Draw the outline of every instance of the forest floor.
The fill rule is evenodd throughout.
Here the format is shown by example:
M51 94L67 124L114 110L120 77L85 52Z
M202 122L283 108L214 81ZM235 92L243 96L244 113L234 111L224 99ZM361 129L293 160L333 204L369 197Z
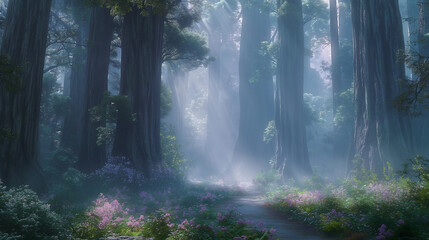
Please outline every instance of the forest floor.
M320 240L337 239L326 235L318 231L309 225L292 219L286 214L275 211L267 206L267 204L264 200L264 195L253 189L249 188L244 190L243 194L235 197L224 203L219 206L219 209L233 209L240 213L242 218L251 220L255 225L263 224L268 227L272 228L276 230L274 237L281 240L285 239L304 240Z

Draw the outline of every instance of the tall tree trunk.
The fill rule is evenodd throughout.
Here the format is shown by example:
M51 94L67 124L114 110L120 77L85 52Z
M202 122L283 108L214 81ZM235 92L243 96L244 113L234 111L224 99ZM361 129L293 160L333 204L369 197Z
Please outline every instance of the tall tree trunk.
M338 20L338 14L336 0L330 0L330 32L331 54L331 62L332 60L331 69L332 88L333 92L333 114L335 115L337 109L339 105L338 97L344 88L342 85L341 74L341 70L339 61L338 57L339 51L339 43Z
M275 101L276 107L275 119L277 134L276 161L276 167L282 173L284 177L298 179L312 174L308 153L303 108L304 108L303 91L304 59L304 38L302 8L302 0L278 0L278 10L279 14L278 21L279 41L280 47L278 61L277 60L276 95Z
M414 59L417 61L426 61L429 57L429 38L427 34L429 33L429 0L415 0L408 2L409 14L413 14L409 21L410 27L414 32L410 32L410 41L414 41L412 46L412 50L418 51L419 59ZM428 113L424 112L419 116L413 117L412 122L413 131L414 135L414 141L416 153L428 157L429 155L429 124ZM413 75L413 80L417 80L418 77L425 77L423 76L417 76Z
M43 71L48 29L51 0L9 0L5 28L1 48L1 54L9 56L12 64L22 67L19 78L20 82L20 91L8 91L7 87L4 82L0 82L0 128L6 128L12 132L13 137L0 140L0 178L9 186L27 184L37 191L45 191L46 187L37 158L38 132L41 96Z
M419 52L423 57L428 58L429 56L429 37L425 34L429 33L429 0L420 0L418 3L419 10L418 31L418 46Z
M130 159L136 167L145 171L145 174L149 175L153 167L161 162L160 141L160 104L161 82L162 47L164 28L164 20L165 16L159 14L151 13L146 16L142 16L139 10L135 9L124 16L122 43L121 78L121 85L120 94L128 97L131 108L131 112L135 115L135 121L129 121L129 117L125 116L118 118L113 154L119 156L124 156Z
M339 50L338 54L340 58L340 62L339 65L341 69L341 92L342 92L352 87L353 77L353 55L352 50L353 44L351 12L351 6L350 0L339 0L338 13L339 25L338 23L339 46Z
M355 110L355 121L354 138L350 157L350 161L356 156L363 161L363 166L370 171L376 173L381 173L389 160L395 169L399 169L403 161L409 156L411 143L410 117L401 115L393 106L393 101L400 91L399 79L405 79L404 64L397 61L397 52L404 49L402 23L397 0L388 1L360 0L352 0L352 11L354 46L354 58L355 66L354 70ZM349 162L349 171L352 167L351 162Z
M105 93L107 92L108 78L108 74L110 59L110 47L113 34L113 18L110 14L110 9L99 7L94 7L91 12L89 36L88 47L88 54L86 70L86 88L84 96L83 130L83 134L78 165L81 170L85 172L91 172L103 166L106 158L106 144L97 145L97 127L105 127L106 122L103 116L98 122L92 121L89 112L90 109L101 104Z
M273 83L269 59L261 54L262 48L262 42L270 40L271 34L269 15L269 11L256 3L251 3L247 0L242 1L242 28L240 48L239 69L239 86L240 108L239 133L234 152L233 161L238 164L241 169L245 166L252 165L252 169L259 169L267 165L269 158L273 156L271 155L269 145L263 142L263 137L264 131L268 124L274 117L274 94Z
M84 1L76 0L72 2L72 13L78 27L78 33L76 37L76 47L73 51L73 55L70 79L69 84L71 103L69 112L65 115L64 122L61 145L65 148L70 148L78 156L80 152L80 141L83 136L83 118L86 111L84 107L85 103L84 97L86 85L85 79L87 54L87 45L89 30L89 26L88 22L90 13L89 9L85 6Z
M419 0L407 0L407 11L408 17L407 17L409 33L410 45L412 49L416 49L414 47L418 45L419 25Z
M351 4L350 0L340 0L338 1L339 5L338 7L339 31L339 37L341 42L341 39L346 39L350 41L352 41L352 27L351 14L351 10L350 6Z

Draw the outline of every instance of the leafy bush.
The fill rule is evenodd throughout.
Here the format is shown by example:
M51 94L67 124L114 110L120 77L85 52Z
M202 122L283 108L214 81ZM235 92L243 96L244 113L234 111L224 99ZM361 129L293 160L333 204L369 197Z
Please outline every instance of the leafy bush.
M271 169L271 170L266 172L264 171L261 172L257 174L253 180L253 184L258 187L262 189L267 189L267 188L275 186L275 185L280 183L281 177L279 173L275 170Z
M180 151L180 146L177 142L174 130L172 126L162 126L161 133L161 143L162 157L164 166L172 170L177 175L183 177L185 176L189 167L189 160L185 159L183 155Z
M173 230L174 224L173 222L174 218L170 213L164 213L160 212L156 215L151 217L151 219L144 225L143 230L143 235L154 238L154 240L163 240L167 239L167 238Z
M349 179L335 186L329 184L319 192L314 190L301 190L295 187L287 186L280 187L276 192L272 192L268 195L272 205L275 209L286 212L295 218L317 226L322 231L356 237L361 236L365 239L375 238L380 239L422 239L429 236L426 226L429 222L429 214L428 201L424 201L420 196L425 195L425 186L420 184L409 185L409 179L397 178L391 178L380 180L362 170L354 179Z
M27 187L12 188L8 190L4 187L0 180L0 239L71 239L66 228L65 228L63 219L57 214L51 210L49 205L39 200L35 192L34 192Z
M98 238L108 236L113 234L123 236L131 236L140 235L144 224L144 217L142 214L139 218L129 215L128 209L123 207L117 200L110 200L101 193L98 198L94 202L94 206L87 211L85 215L82 215L75 220L75 224L73 228L73 233L75 237L82 238Z

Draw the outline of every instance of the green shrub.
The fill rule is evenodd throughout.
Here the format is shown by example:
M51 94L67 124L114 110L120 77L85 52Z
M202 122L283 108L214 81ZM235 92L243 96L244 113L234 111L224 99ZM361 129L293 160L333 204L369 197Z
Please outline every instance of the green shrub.
M275 170L271 170L266 172L264 171L263 171L257 174L253 180L254 185L262 189L267 189L267 188L275 186L275 185L280 183L281 178L280 174L276 171Z
M161 212L151 217L146 223L143 228L143 235L149 237L153 237L154 240L164 240L168 238L168 237L171 233L173 229L174 224L172 222L174 221L174 217L169 213L163 213Z
M177 230L172 233L167 239L168 240L212 240L216 239L214 231L207 225L197 226L193 226L184 230Z
M27 187L22 187L12 188L8 190L4 187L0 180L0 239L70 239L70 236L65 227L63 219L57 214L51 210L49 205L39 200L37 194Z

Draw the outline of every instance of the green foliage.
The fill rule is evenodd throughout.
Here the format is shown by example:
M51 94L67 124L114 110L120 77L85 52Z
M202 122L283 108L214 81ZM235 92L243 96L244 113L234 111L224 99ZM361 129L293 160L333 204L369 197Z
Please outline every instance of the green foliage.
M171 224L171 221L174 221L174 217L169 214L170 213L164 213L160 212L153 216L152 216L148 222L144 225L143 230L143 235L153 237L154 240L166 240L172 231L172 229L167 225Z
M116 124L118 117L122 117L130 122L135 121L135 114L132 113L130 104L127 96L119 95L111 95L110 92L106 92L100 104L88 110L90 115L90 120L93 122L99 123L102 125L97 128L97 145L101 145L105 143L109 143L113 141L114 137L114 124Z
M171 9L177 5L181 1L175 0L89 0L90 3L94 4L98 4L106 7L111 9L111 13L115 15L123 15L133 10L134 7L140 10L143 16L147 16L153 12L157 14L165 14Z
M309 190L320 190L327 186L327 179L317 175L313 175L312 177L305 180L302 184L302 188Z
M305 44L310 56L311 56L313 50L319 47L324 46L328 44L329 34L329 10L328 6L326 2L322 0L303 0L303 19L304 23L305 39L309 39L309 42Z
M354 117L354 90L355 89L351 88L343 92L338 95L338 99L339 105L336 111L334 118L334 122L335 126L339 131L348 129L349 127L353 125Z
M179 27L172 24L166 24L165 30L164 41L165 48L163 50L163 60L168 62L173 61L182 60L187 68L192 69L206 64L208 60L206 56L208 55L209 49L207 45L206 40L203 36L192 31L179 29Z
M318 96L314 96L313 94L309 93L305 93L304 96L304 120L306 124L306 125L310 125L313 123L322 123L326 121L327 116L326 116L328 113L326 104L322 97Z
M198 227L198 228L193 226L186 229L183 229L177 230L171 233L167 239L168 240L216 240L215 233L209 226L205 225L202 226Z
M168 115L171 111L173 102L172 101L172 91L166 86L162 82L161 89L161 118L164 118L168 116Z
M271 169L271 170L266 172L264 171L261 172L256 175L253 180L253 184L259 188L262 189L266 190L271 188L279 184L281 179L281 175L275 170Z
M429 159L423 157L419 155L418 155L413 159L409 159L407 163L405 164L403 169L400 173L403 175L407 175L412 177L418 179L419 182L423 184L429 184Z
M276 131L275 125L275 121L273 120L271 121L270 121L264 131L263 140L266 143L271 143L275 141Z
M360 184L365 184L377 181L378 177L376 173L372 172L372 174L364 165L364 159L359 156L360 155L355 155L354 159L352 161L352 169L350 173L354 178L354 181Z
M355 178L332 184L322 184L323 187L319 190L302 189L287 185L281 187L267 194L274 208L286 212L292 217L316 226L322 231L339 235L340 237L359 236L364 239L382 239L386 232L394 239L423 239L429 235L426 226L428 222L429 212L428 206L429 198L419 198L427 193L427 187L420 185L409 185L410 179L399 178L377 179L368 174L361 179Z
M162 156L163 162L165 166L171 169L180 176L184 177L189 167L189 163L187 159L185 159L183 155L180 151L180 146L177 142L174 130L172 126L163 126L161 133L161 144Z
M248 7L246 8L254 7L258 8L260 12L271 12L275 11L276 6L276 2L272 0L240 0L242 7L243 8Z
M409 112L414 115L418 115L422 114L422 110L426 110L429 109L429 93L428 89L429 83L429 62L427 58L421 55L417 52L409 51L411 52L399 52L399 61L403 61L411 70L416 79L400 79L403 86L403 90L400 94L395 100L395 106L398 110Z
M71 239L67 230L61 217L51 210L49 205L39 200L35 192L34 192L27 187L14 188L7 190L0 181L0 239Z
M44 169L47 173L48 179L52 187L52 192L54 197L49 201L55 209L60 209L70 203L78 200L81 195L77 193L83 185L87 177L88 176L74 168L77 161L77 158L73 152L69 149L58 148L52 152L50 157L47 160L46 165Z

